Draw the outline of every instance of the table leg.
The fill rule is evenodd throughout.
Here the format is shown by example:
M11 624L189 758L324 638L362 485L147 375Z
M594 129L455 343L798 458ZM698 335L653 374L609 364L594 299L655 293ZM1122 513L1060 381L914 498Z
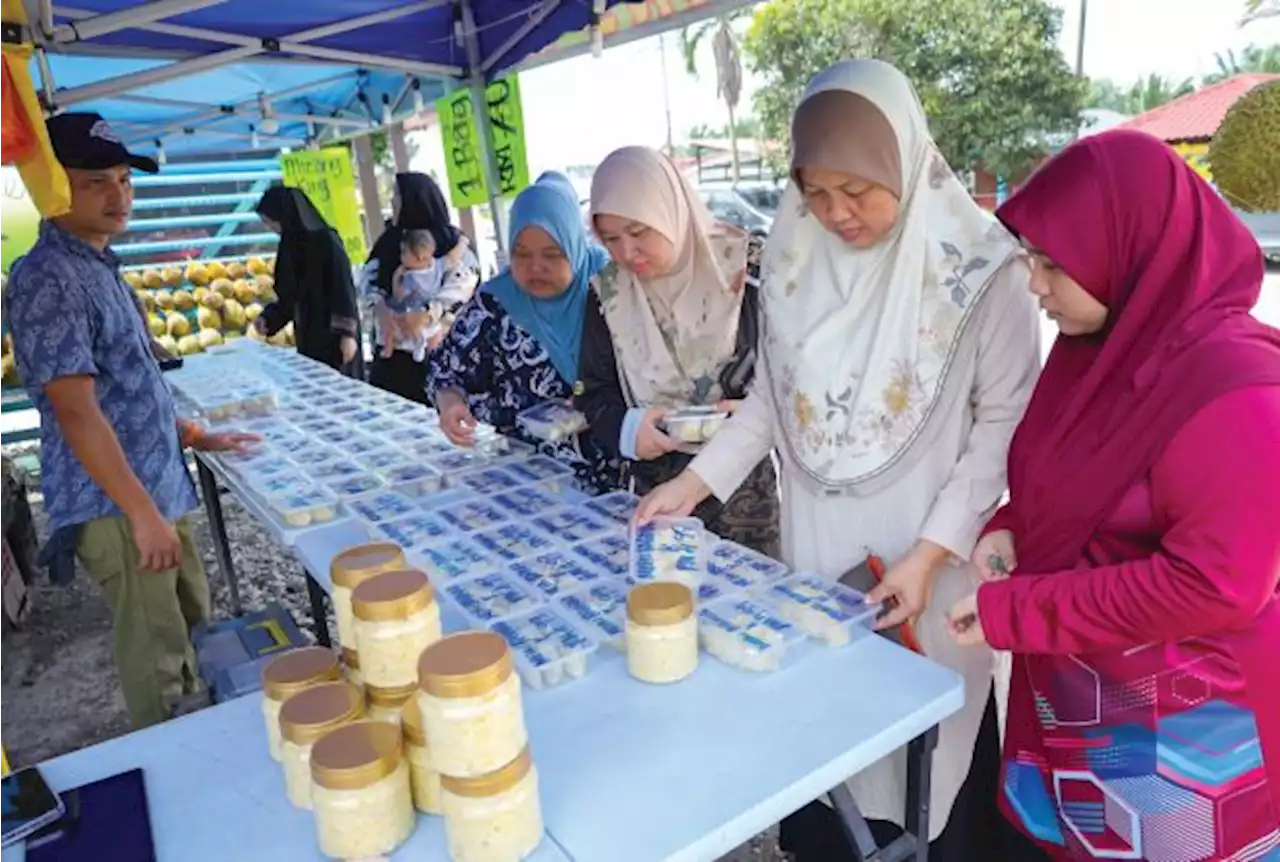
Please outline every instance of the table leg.
M215 476L201 458L196 459L198 477L212 536L216 559L227 586L233 615L238 617L244 612L229 544L217 481Z
M928 842L932 753L937 744L938 730L936 725L909 743L907 754L908 760L905 819L906 823L905 833L884 848L878 847L867 823L846 785L842 783L830 792L829 797L839 816L850 845L855 848L855 858L861 862L927 862L929 846Z
M331 637L327 623L327 597L324 591L311 575L307 572L306 579L307 587L313 620L313 630L318 644L325 647L332 647Z

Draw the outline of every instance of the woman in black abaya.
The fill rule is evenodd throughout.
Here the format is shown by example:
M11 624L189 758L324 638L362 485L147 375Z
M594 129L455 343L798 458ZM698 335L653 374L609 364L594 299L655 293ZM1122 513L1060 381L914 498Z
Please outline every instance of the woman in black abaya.
M292 321L298 352L354 377L363 379L363 358L361 354L358 306L351 265L338 233L327 224L303 191L276 185L265 192L256 207L257 212L267 226L280 234L275 267L275 289L278 299L265 308L255 325L264 335L273 335Z
M405 231L426 230L432 234L436 246L435 257L444 259L445 269L441 298L448 315L472 297L480 279L479 265L466 237L451 223L445 198L436 183L424 173L397 173L392 218L372 249L361 275L361 294L374 310L391 294L393 275L401 263L401 241ZM397 344L394 352L388 357L381 356L383 339L396 336L379 330L375 333L375 349L370 381L373 385L412 400L425 403L426 362L414 362L411 344Z

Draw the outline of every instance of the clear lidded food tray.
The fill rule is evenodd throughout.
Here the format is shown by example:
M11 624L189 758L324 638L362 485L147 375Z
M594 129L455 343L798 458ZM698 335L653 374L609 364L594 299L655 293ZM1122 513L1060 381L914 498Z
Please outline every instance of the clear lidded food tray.
M482 495L488 496L520 487L526 480L518 477L504 468L497 466L488 466L483 468L465 472L450 478L450 484L454 487L463 487Z
M330 432L344 428L343 423L337 420L321 416L299 420L295 422L298 427L315 437L321 437Z
M505 463L515 460L523 461L535 454L537 450L534 446L524 441L506 436L498 436L487 442L484 449L485 454L491 456L496 463Z
M429 409L423 405L398 397L391 397L380 402L380 408L386 414L400 418L425 419L430 417Z
M358 458L376 452L390 449L384 441L369 436L365 434L360 434L343 445L344 454Z
M319 444L312 443L310 448L296 453L290 456L292 460L304 469L337 460L341 460L343 454L336 450Z
M404 424L399 424L396 428L392 429L381 435L387 442L403 447L411 446L422 438L423 429Z
M631 531L629 576L636 583L671 581L682 583L696 592L704 579L706 568L706 532L702 521L697 518L676 518L658 517L643 525L634 525Z
M359 439L363 436L354 427L348 426L339 426L316 436L324 443L345 450L348 444L355 440Z
M472 534L473 540L481 547L509 562L518 560L549 551L558 545L553 538L527 522L509 521L507 522Z
M536 454L522 461L513 461L503 466L523 482L537 485L549 491L556 492L572 487L576 479L572 469L553 458L540 454Z
M420 512L416 512L405 517L381 522L374 526L371 531L377 538L389 540L401 546L406 552L419 553L426 546L440 543L454 533L447 523L431 514Z
M550 442L557 442L568 438L586 429L588 424L585 415L563 401L544 401L517 414L517 425L527 434L538 439Z
M249 433L257 433L267 444L273 444L291 439L297 436L302 432L302 428L283 421L279 421L265 426L260 429L253 430Z
M432 435L427 435L405 447L407 451L418 457L425 458L449 454L455 451L455 446L446 440L437 438Z
M487 628L497 621L532 611L543 605L541 597L506 572L494 572L480 576L449 581L444 588L444 594L469 622L476 628Z
M387 483L417 496L436 493L444 487L444 475L429 464L402 460L396 463L383 468L378 472Z
M306 479L294 473L284 473L266 477L258 477L249 481L250 487L258 494L263 497L271 497L284 495L299 491L304 491L314 485Z
M391 466L402 463L406 460L406 456L400 449L384 446L355 456L355 460L363 467L372 472L379 472Z
M627 491L614 491L590 499L584 502L584 506L621 524L628 524L632 519L640 501L639 497Z
M666 434L679 442L696 445L704 443L711 439L724 423L729 414L709 406L689 406L673 411L661 419L660 427Z
M871 632L871 626L879 610L878 606L868 604L862 593L837 582L833 582L813 573L798 573L769 586L762 595L776 606L783 617L792 622L807 634L832 646L841 646L861 638Z
M509 521L510 517L506 512L487 499L468 499L439 509L440 516L453 525L469 533L489 528Z
M450 451L426 457L427 462L441 471L447 478L446 482L450 487L454 486L453 476L458 473L486 466L493 462L489 456L470 450L455 448Z
M377 414L376 417L362 423L359 428L365 434L384 439L386 434L399 430L403 427L396 419L382 414L375 411L371 411Z
M493 495L490 499L496 504L509 511L515 516L527 518L557 507L562 505L561 501L532 486L522 485L511 490Z
M548 688L587 675L589 658L600 648L598 642L564 615L551 607L541 607L531 612L499 621L492 625L492 630L502 636L510 646L516 667L526 685L533 690Z
M613 576L624 577L628 575L630 556L630 542L623 533L605 536L571 546L570 551L580 557L607 571Z
M707 652L724 663L744 670L760 672L776 671L793 661L803 647L804 632L768 601L741 595L728 595L700 606L698 612L699 639Z
M625 625L628 588L616 581L608 580L597 583L589 588L560 595L554 601L554 605L572 620L583 626L603 644L624 652L626 648Z
M530 522L562 542L569 544L576 544L605 535L618 533L621 529L619 524L611 519L581 505L568 504L552 508L540 508L537 513L533 513Z
M338 516L341 504L332 494L320 488L310 486L306 488L266 498L266 503L287 528L298 529L329 522Z
M429 543L417 552L422 561L424 570L434 582L470 578L501 571L505 565L503 561L481 548L466 536L452 536L436 542Z
M345 498L364 495L383 487L383 481L374 474L359 473L354 475L341 477L325 483L326 487L341 498Z
M608 579L608 573L575 556L570 555L566 550L556 549L510 564L511 573L546 597L551 598L564 593L578 591Z
M371 525L382 523L418 513L419 509L413 500L397 492L389 490L381 490L368 495L347 501L347 508L352 514Z
M374 433L372 429L374 424L389 418L379 410L367 407L360 408L344 417L347 422L369 433ZM392 420L392 427L398 429L399 425Z
M340 458L312 466L308 471L308 475L317 482L323 482L360 475L366 472L359 464L354 461L340 457Z
M753 590L781 579L790 574L790 569L784 564L732 541L722 540L712 546L707 561L707 573L713 579L724 581L728 587L742 591Z

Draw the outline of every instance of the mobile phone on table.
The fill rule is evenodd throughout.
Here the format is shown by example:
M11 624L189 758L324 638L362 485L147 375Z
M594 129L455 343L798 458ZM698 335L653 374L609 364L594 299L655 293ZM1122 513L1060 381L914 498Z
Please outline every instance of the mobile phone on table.
M136 769L62 792L66 814L27 840L26 862L155 862L156 858L142 770Z
M52 791L37 767L27 767L2 778L3 810L3 828L0 846L7 847L21 840L62 817L65 812L62 800Z

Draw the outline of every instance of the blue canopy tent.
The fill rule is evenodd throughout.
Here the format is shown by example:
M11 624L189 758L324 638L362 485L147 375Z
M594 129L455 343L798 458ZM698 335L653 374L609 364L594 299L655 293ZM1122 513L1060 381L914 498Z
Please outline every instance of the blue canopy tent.
M600 16L618 0L274 0L73 0L74 6L53 5L52 0L27 0L46 110L96 110L116 126L131 147L143 152L194 154L262 146L271 149L321 144L398 122L441 95L462 86L470 87L483 128L481 138L491 189L497 189L496 168L490 155L487 111L483 111L483 85L570 31L599 26Z

